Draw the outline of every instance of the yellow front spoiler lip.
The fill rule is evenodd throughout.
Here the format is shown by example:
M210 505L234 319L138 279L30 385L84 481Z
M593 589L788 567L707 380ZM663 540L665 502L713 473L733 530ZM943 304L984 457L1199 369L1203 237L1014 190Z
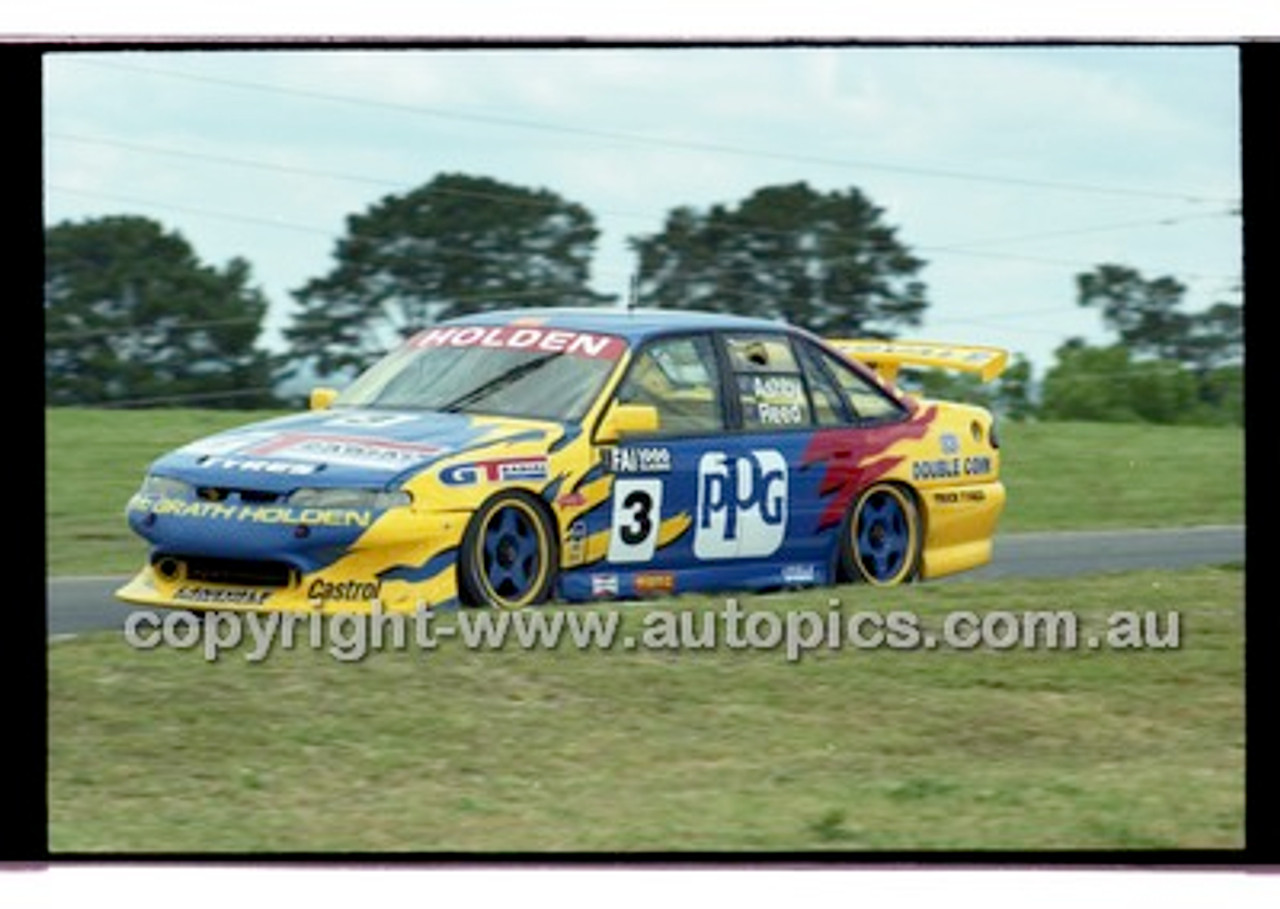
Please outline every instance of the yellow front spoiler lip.
M335 614L370 614L376 610L385 613L412 613L421 608L439 608L457 601L457 582L453 566L449 565L419 581L385 581L374 584L354 584L351 588L372 588L329 599L308 594L316 588L317 576L306 576L299 583L283 588L170 580L160 577L151 566L146 566L114 593L118 599L139 606L191 611L293 612Z

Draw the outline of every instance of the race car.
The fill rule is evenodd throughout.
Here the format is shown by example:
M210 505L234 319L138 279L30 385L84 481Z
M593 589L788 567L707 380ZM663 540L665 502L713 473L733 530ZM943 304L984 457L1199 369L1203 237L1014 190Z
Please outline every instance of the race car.
M146 565L117 595L136 604L184 608L383 612L475 606L519 609L554 599L578 601L666 596L691 591L759 591L857 581L882 586L951 574L989 562L994 531L1005 500L994 417L981 407L916 398L899 391L892 378L904 363L967 369L990 379L1004 367L1005 353L991 348L821 338L778 321L666 310L526 309L471 316L433 325L410 338L341 390L314 389L308 412L260 422L198 440L156 460L127 506L128 524L151 545Z

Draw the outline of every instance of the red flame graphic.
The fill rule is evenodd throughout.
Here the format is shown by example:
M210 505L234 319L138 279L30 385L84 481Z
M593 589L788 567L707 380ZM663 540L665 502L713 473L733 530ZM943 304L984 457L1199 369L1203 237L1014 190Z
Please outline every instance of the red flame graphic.
M895 455L869 460L899 441L923 438L938 410L935 404L904 422L868 428L850 428L818 430L803 454L803 467L825 464L825 471L818 492L823 497L834 494L819 519L818 530L838 524L857 495L902 461L905 456Z

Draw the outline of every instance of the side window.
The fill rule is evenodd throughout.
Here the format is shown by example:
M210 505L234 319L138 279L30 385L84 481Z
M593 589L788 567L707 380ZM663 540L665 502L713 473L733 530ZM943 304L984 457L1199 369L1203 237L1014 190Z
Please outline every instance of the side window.
M725 339L732 375L732 384L740 404L744 428L763 430L813 425L810 404L802 375L787 336L763 333L730 335Z
M821 353L809 343L801 341L796 345L803 372L808 385L812 401L815 420L819 426L836 426L849 424L851 419L842 397L829 372L820 361Z
M658 433L662 435L683 435L721 432L725 429L719 389L714 351L709 337L699 335L657 339L645 346L634 359L617 393L619 402L651 405L657 409L659 420Z
M840 358L831 355L823 351L818 354L842 391L852 410L854 418L860 421L883 421L895 419L905 414L904 408L873 381L865 378Z

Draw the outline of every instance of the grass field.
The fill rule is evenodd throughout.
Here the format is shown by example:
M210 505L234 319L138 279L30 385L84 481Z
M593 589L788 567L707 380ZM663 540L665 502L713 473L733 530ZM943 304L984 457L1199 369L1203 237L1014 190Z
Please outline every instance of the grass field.
M1235 524L1244 522L1244 434L1240 428L1090 423L1002 423L1002 478L1009 490L1009 502L1000 530L1008 531L1189 526L1199 524Z
M1086 628L1100 628L1114 610L1180 614L1180 647L1148 650L819 650L794 663L775 651L520 650L387 650L347 664L313 648L282 649L258 663L233 650L212 664L195 651L130 649L118 633L91 634L49 645L49 842L53 853L356 852L726 852L1233 849L1244 845L1243 573L1238 567L1076 579L923 585L847 596L845 610L912 610L931 624L951 610L1071 610ZM744 609L781 611L826 607L827 590L745 599ZM681 609L718 609L723 601L686 596ZM628 609L629 628L656 606Z
M1131 424L1003 424L1003 477L1010 493L1001 532L1062 529L1181 526L1243 522L1243 434L1239 429L1214 427L1165 427ZM49 575L127 573L140 565L145 548L125 527L123 508L153 458L202 435L241 424L270 414L210 411L124 411L52 409L46 411L47 568Z
M1244 844L1243 571L1238 567L1078 578L922 585L883 591L838 589L846 610L911 610L933 624L950 610L1072 611L1086 627L1099 627L1113 610L1178 612L1181 646L1154 650L819 650L792 664L779 651L520 650L388 650L348 664L314 648L281 649L259 663L234 650L211 664L194 651L130 649L117 631L49 643L49 845L54 853L376 852L451 853L815 852L1238 849ZM1234 429L1087 424L1003 425L1004 478L1011 494L1001 532L1243 522L1243 433ZM197 437L267 415L230 412L46 411L46 537L49 574L126 573L141 561L144 549L125 529L123 508L153 457ZM751 610L823 609L831 590L745 599ZM696 612L720 608L721 600L684 596L677 607ZM641 624L654 605L626 608L627 628Z

